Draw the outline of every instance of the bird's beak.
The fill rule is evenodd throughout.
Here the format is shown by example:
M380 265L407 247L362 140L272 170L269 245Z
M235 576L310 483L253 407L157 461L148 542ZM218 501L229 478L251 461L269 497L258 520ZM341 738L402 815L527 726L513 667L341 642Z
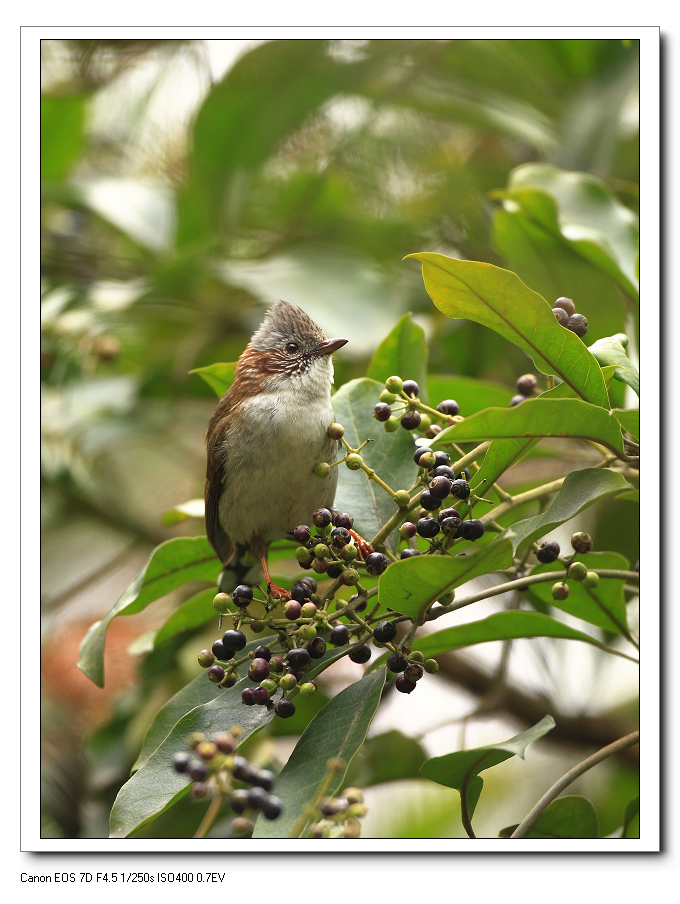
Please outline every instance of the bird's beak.
M317 347L312 354L316 356L321 356L333 353L345 345L348 341L347 339L341 338L326 340Z

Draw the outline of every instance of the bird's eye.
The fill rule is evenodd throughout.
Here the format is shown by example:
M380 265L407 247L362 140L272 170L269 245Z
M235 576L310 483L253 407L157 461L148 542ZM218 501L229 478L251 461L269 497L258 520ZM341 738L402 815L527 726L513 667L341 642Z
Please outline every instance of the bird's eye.
M286 351L290 354L296 354L299 350L299 345L294 342L290 342L285 347Z

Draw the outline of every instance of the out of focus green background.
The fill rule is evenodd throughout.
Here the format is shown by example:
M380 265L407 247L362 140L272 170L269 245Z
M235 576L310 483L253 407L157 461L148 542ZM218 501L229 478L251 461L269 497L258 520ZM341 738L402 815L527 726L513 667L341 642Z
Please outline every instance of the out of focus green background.
M111 627L107 689L99 691L75 669L78 645L88 625L110 607L158 542L178 533L203 533L201 521L163 524L164 510L203 494L203 433L216 399L192 369L218 361L235 361L268 305L280 298L301 305L328 333L351 340L336 358L336 385L363 374L377 343L408 310L427 333L432 371L481 378L513 392L514 379L530 367L521 351L475 323L445 320L425 293L418 264L401 259L410 252L430 251L507 266L549 300L567 293L592 323L587 342L624 330L635 336L635 316L611 280L567 249L539 245L529 222L493 196L522 163L544 162L598 176L635 213L639 198L638 42L607 40L151 41L42 41L41 150L42 333L40 362L42 393L41 547L43 625L50 642L43 654L44 832L49 835L106 834L107 791L123 780L150 716L186 680L195 650L172 649L162 663L146 660L141 679L128 645L158 618L158 609ZM623 538L623 552L637 544L634 524ZM609 530L622 528L614 511Z

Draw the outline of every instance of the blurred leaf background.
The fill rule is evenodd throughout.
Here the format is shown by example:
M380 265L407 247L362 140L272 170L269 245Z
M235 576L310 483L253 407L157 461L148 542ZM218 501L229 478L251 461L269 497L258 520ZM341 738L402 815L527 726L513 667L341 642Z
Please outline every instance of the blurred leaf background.
M112 625L107 664L110 682L102 692L75 670L78 644L90 623L107 611L157 543L174 535L203 533L202 521L162 522L162 512L203 494L203 432L215 403L213 393L192 369L237 358L268 305L280 298L303 306L328 332L351 340L336 361L336 385L366 373L374 348L407 311L426 332L433 386L447 374L484 380L496 396L531 366L521 351L475 323L448 320L431 306L416 262L401 259L414 251L431 251L508 267L549 300L568 294L592 323L587 342L627 331L634 357L637 329L635 267L630 265L631 223L639 203L638 46L634 40L517 40L240 41L52 40L42 41L41 168L42 325L40 362L42 394L41 547L43 633L51 639L43 654L43 832L51 836L105 836L112 795L128 772L150 719L165 700L195 674L196 641L158 648L139 664L127 648L142 631L162 623L158 608ZM443 801L440 810L418 797L417 771L399 777L416 795L397 817L382 798L374 832L423 835L459 834L448 789L429 788L425 797ZM622 264L615 274L605 272L540 204L551 192L578 225L616 231ZM623 499L598 512L598 549L612 544L635 562L638 530ZM612 766L597 792L601 830L621 825L616 788L635 784L622 766ZM553 167L597 176L609 193L595 201L595 221L587 199L561 196L561 175ZM196 816L189 804L168 822L167 832L189 833ZM583 707L584 701L565 695L562 706ZM519 821L514 810L502 825Z

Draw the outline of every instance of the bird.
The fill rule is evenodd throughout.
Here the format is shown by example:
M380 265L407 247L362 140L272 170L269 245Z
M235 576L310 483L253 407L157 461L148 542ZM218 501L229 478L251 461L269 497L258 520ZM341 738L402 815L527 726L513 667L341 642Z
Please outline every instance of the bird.
M291 535L298 525L309 523L315 509L332 507L337 485L337 467L322 479L313 472L318 462L335 462L341 442L329 436L328 429L335 419L331 398L333 379L332 354L347 344L347 338L327 339L321 327L298 307L281 300L272 306L237 361L233 383L219 402L206 430L205 518L207 538L224 566L218 582L221 590L233 589L248 571L243 558L250 552L260 563L272 598L285 599L290 595L271 581L266 559L270 543Z

